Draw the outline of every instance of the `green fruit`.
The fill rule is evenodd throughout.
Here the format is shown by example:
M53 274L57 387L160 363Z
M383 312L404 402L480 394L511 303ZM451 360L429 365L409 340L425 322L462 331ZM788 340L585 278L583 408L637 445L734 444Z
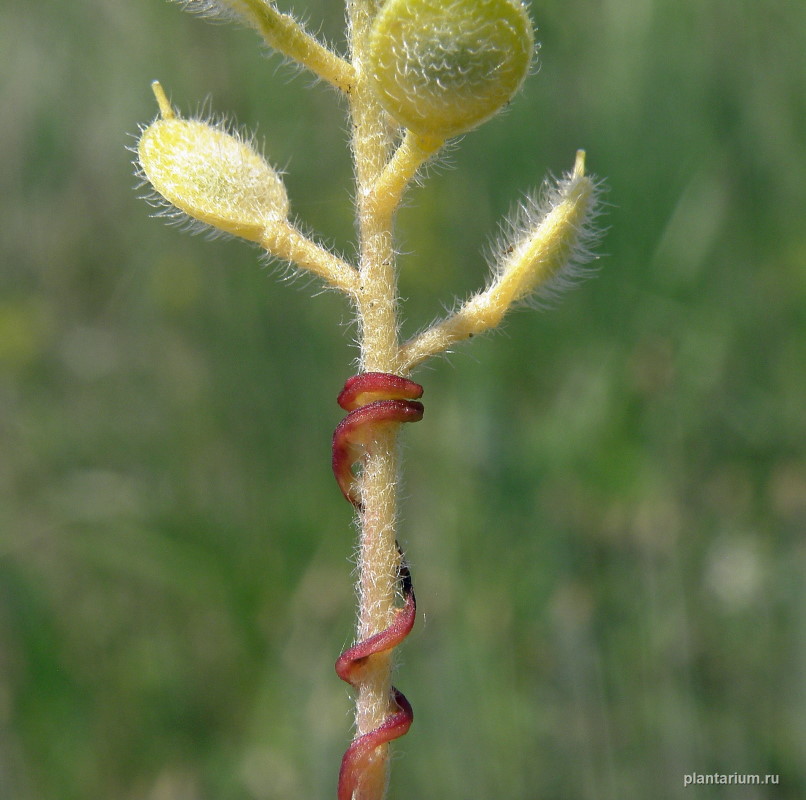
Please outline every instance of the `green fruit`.
M375 19L370 36L367 64L369 78L382 106L399 123L419 135L445 139L464 133L489 118L508 102L520 86L529 69L534 51L534 39L531 21L521 0L387 0Z
M288 199L281 177L248 142L204 121L171 117L156 120L145 129L138 144L139 160L145 175L157 192L170 203L193 218L222 231L254 241L258 240L266 225L272 221L285 219L288 213Z

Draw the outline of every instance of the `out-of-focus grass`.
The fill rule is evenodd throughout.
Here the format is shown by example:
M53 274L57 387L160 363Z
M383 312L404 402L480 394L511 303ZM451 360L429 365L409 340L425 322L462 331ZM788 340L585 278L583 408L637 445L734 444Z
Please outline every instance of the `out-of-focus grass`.
M543 65L507 114L466 137L452 157L456 168L433 177L400 217L406 331L413 331L484 280L483 245L510 204L547 172L568 169L578 146L610 187L601 273L548 314L520 313L506 328L419 375L426 387L427 419L407 432L407 473L402 529L424 615L404 650L398 682L416 706L416 727L398 744L391 798L609 799L679 797L685 772L779 773L775 789L700 787L697 797L800 798L806 794L806 548L805 378L806 350L806 7L797 0L567 3L534 3ZM339 757L349 735L349 699L331 667L352 626L350 513L328 474L329 435L339 415L333 399L354 358L347 310L337 296L281 285L240 242L206 242L163 227L136 198L124 136L156 113L147 83L159 77L184 112L205 99L260 133L274 162L284 166L295 212L326 239L351 252L350 173L340 106L329 91L261 57L250 32L205 24L158 0L134 3L10 1L0 11L2 265L0 299L0 796L21 800L264 800L332 797ZM331 40L340 41L341 3L297 3Z

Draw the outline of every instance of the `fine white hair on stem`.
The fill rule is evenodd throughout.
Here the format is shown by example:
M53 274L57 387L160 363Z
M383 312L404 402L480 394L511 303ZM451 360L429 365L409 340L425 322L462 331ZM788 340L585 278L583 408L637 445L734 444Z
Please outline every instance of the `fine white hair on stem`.
M214 20L229 21L243 21L249 18L249 5L238 0L229 0L229 2L221 2L217 0L174 0L174 2L191 12L201 17Z
M355 80L355 72L352 65L316 36L308 32L300 19L280 11L271 0L174 0L188 10L214 21L221 20L236 21L255 29L270 48L284 56L286 60L310 71L318 78L326 81L343 92L349 92Z
M288 253L284 254L265 249L260 258L261 265L274 274L277 279L287 284L309 290L313 287L312 293L316 295L329 292L340 287L329 284L326 278L322 280L323 276L314 273L299 264ZM300 234L302 238L345 264L349 263L349 259L345 254L338 252L332 244L321 240L310 227L306 225L299 219L295 219L290 225Z

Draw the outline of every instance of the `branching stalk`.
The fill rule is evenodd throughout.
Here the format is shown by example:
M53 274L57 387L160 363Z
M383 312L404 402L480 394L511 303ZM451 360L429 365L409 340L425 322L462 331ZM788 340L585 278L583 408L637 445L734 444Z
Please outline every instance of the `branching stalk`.
M532 25L522 0L347 0L349 59L342 58L306 31L293 16L280 12L270 0L178 0L193 11L242 19L260 32L267 43L345 94L348 101L354 166L358 264L354 266L304 234L290 220L289 200L281 174L266 160L250 138L219 123L178 116L158 82L153 85L161 116L142 130L137 149L137 169L171 216L182 215L200 225L259 244L270 254L318 277L351 300L359 327L360 373L347 381L338 401L348 413L333 434L333 470L343 494L355 507L359 523L357 642L338 658L335 671L356 690L355 736L341 761L338 800L383 800L388 779L389 743L408 731L414 715L408 701L392 684L393 651L411 631L417 614L411 576L397 541L398 433L401 424L423 418L422 387L407 378L412 369L464 339L497 327L509 310L575 278L574 269L590 257L598 184L585 174L583 152L579 150L573 171L535 197L528 197L509 224L509 234L496 245L489 285L458 306L456 311L401 346L398 334L398 298L394 222L403 197L421 168L447 140L475 128L507 104L520 86L535 55Z

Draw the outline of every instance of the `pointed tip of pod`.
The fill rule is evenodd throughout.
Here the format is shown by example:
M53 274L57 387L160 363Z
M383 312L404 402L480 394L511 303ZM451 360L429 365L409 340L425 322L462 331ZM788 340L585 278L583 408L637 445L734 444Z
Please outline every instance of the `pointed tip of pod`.
M137 146L138 157L143 174L162 198L192 218L221 231L255 241L272 220L285 219L288 214L288 198L281 177L255 149L251 144L219 127L197 119L181 119L176 115L159 83L155 81L152 86L160 108L161 117L144 129Z
M161 84L158 80L154 80L151 84L152 91L158 104L161 119L171 119L176 117L175 112Z
M585 176L585 164L586 152L582 149L576 150L575 162L572 173L572 178L580 178Z

